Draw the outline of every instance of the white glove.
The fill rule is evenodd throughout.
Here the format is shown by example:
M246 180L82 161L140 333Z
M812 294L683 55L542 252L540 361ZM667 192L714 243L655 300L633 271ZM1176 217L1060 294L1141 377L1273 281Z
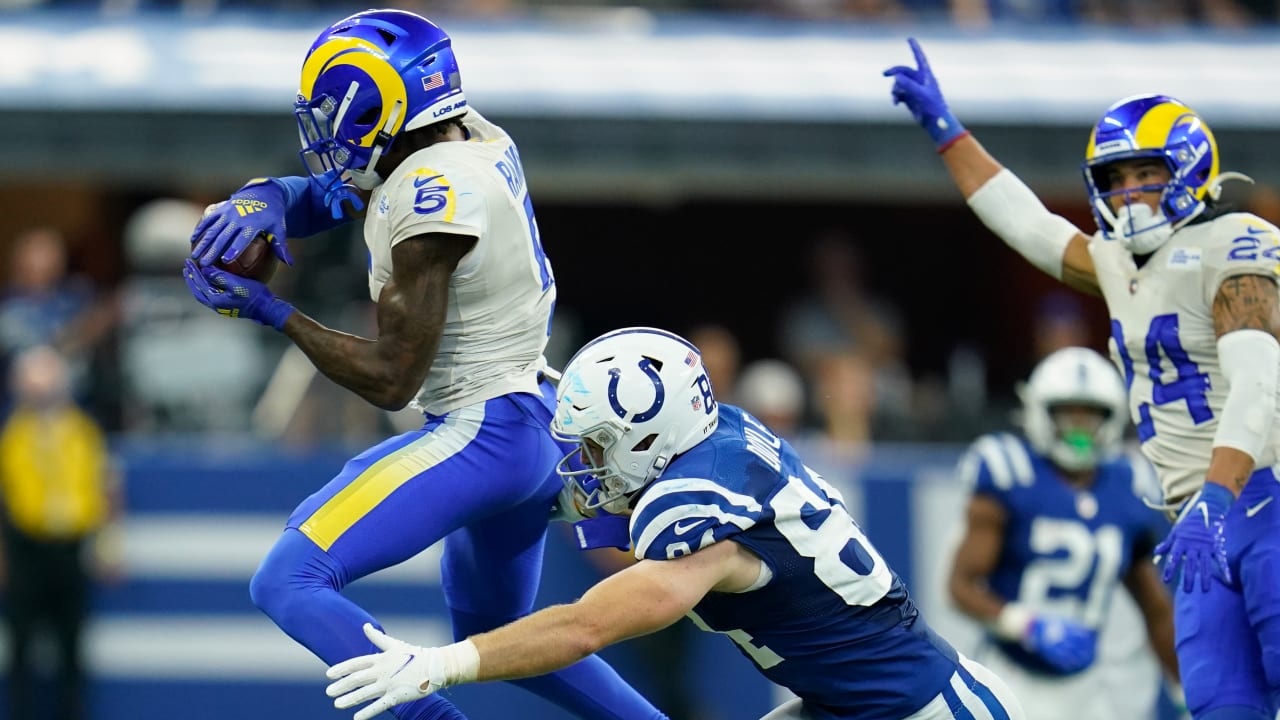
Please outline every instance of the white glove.
M441 648L426 648L409 644L385 634L367 622L363 627L366 637L383 652L353 658L330 667L325 674L333 682L326 689L326 695L335 698L334 704L337 709L346 709L370 700L375 700L355 714L355 720L367 720L394 706L425 697L445 687L475 679L479 658L474 646L468 640Z

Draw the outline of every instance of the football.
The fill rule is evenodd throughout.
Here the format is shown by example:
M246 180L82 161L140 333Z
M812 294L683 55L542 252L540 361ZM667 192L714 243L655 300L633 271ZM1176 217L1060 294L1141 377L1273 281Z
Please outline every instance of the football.
M266 283L270 281L276 272L279 261L264 234L259 234L250 243L239 256L229 262L216 262L216 267L241 277L248 278L259 282Z

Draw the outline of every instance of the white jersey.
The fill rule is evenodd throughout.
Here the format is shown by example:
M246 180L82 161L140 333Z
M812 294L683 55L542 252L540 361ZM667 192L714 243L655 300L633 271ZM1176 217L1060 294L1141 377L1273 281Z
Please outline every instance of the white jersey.
M1166 503L1179 503L1199 489L1209 465L1214 438L1229 386L1221 371L1212 316L1213 301L1222 282L1232 276L1257 275L1275 278L1280 270L1280 230L1253 214L1233 213L1181 228L1139 268L1121 244L1096 235L1089 244L1099 283L1111 317L1111 354L1128 383L1130 411L1144 454L1158 470ZM1280 424L1272 425L1272 439L1257 462L1259 467L1275 464L1280 446Z
M413 406L434 415L511 392L537 392L537 373L546 366L543 357L556 291L551 266L542 249L518 151L507 133L470 109L464 119L470 140L437 143L408 156L373 193L364 229L369 253L369 289L375 302L392 275L392 248L403 240L428 233L446 233L477 237L476 245L461 261L451 276L446 319L439 348Z

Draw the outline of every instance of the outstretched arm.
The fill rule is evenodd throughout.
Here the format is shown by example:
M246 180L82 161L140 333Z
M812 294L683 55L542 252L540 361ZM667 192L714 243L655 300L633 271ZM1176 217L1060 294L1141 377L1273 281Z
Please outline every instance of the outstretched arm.
M442 335L447 309L450 277L461 259L476 243L475 237L435 233L407 239L395 245L392 251L392 277L382 290L377 303L378 338L368 339L330 329L298 311L289 316L282 329L308 357L323 374L380 408L394 410L402 408L413 398L431 366Z
M954 181L973 211L994 234L1038 268L1078 290L1095 295L1100 294L1092 259L1088 251L1089 240L1069 221L1050 212L1029 188L1015 175L1001 166L959 122L949 109L922 49L913 38L908 41L915 55L916 67L896 66L884 72L895 79L892 92L895 103L904 104L932 139Z
M686 556L670 561L643 560L602 580L573 604L550 607L496 630L469 638L481 656L477 681L514 679L542 674L566 666L612 644L638 636L649 634L671 625L693 608L707 593L743 574L744 568L752 576L739 584L744 587L756 578L760 560L734 541L722 541Z
M331 667L326 675L335 681L326 690L340 710L373 700L356 714L356 720L366 720L394 705L414 700L454 684L535 676L561 669L615 642L656 631L675 622L695 606L709 591L737 591L748 587L760 574L761 560L737 543L727 539L681 558L665 561L643 560L601 581L575 603L549 607L495 630L442 648L421 648L390 637L366 625L366 634L382 652L349 660Z

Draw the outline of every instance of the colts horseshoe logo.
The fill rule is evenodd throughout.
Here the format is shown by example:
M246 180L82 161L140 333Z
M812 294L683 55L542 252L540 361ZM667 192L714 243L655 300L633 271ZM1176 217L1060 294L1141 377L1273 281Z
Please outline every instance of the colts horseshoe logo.
M665 399L665 388L658 373L650 359L644 358L638 364L639 369L653 382L655 393L655 399L649 408L634 415L630 421L641 423L653 419L661 409ZM622 372L620 368L611 368L609 372L610 378L608 388L608 396L611 407L620 418L626 420L628 412L622 405L618 399L617 392Z

